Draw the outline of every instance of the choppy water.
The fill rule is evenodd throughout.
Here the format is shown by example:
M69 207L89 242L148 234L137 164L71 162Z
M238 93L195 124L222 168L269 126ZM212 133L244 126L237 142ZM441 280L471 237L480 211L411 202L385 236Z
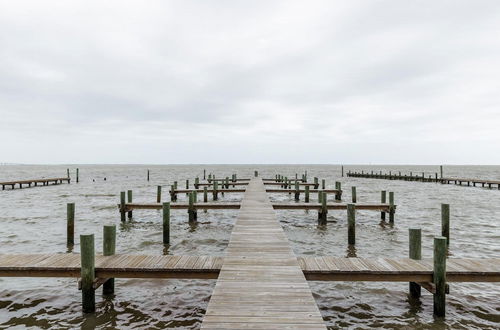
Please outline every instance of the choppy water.
M340 177L340 166L301 165L297 166L225 165L197 166L102 166L80 165L80 182L55 186L0 191L0 253L67 253L65 227L67 202L76 202L76 243L74 250L79 251L78 234L96 234L96 251L102 250L102 225L117 224L117 249L119 253L146 254L223 255L237 214L236 210L215 210L199 214L199 223L195 227L188 225L186 210L172 210L171 246L165 248L161 242L161 212L148 210L134 212L134 218L122 225L116 206L120 191L133 189L135 202L156 202L156 185L170 185L176 179L183 188L185 180L202 175L204 168L220 177L237 173L239 177L250 177L256 168L263 177L273 177L277 172L291 176L307 169L310 179L314 176L325 178L329 188L333 188L335 181L341 181L345 192L342 200L350 201L350 186L357 186L358 202L379 202L381 190L394 191L398 206L394 226L380 223L378 212L359 211L357 215L357 244L355 250L347 248L346 215L344 211L330 211L328 226L317 227L315 212L293 211L276 211L297 255L326 255L370 257L405 257L408 253L408 227L421 227L423 231L423 256L431 258L433 235L440 235L440 203L451 203L451 237L450 254L454 257L500 257L500 190L426 183ZM0 328L162 328L169 327L199 329L215 280L168 280L116 279L116 297L106 300L97 294L97 312L93 315L82 315L80 298L75 279L27 278L0 278ZM310 282L315 299L328 326L332 328L468 328L495 329L500 327L500 284L451 284L451 292L447 297L447 318L443 321L434 320L432 313L432 296L426 292L418 302L408 300L407 283ZM65 176L67 166L13 166L0 166L0 181L15 179ZM445 176L500 179L500 166L446 166ZM344 170L424 171L430 174L438 171L438 166L346 166ZM272 200L293 202L293 195L271 195ZM240 201L243 194L226 194L221 201ZM151 169L151 181L146 181L146 168ZM164 199L168 196L165 186Z

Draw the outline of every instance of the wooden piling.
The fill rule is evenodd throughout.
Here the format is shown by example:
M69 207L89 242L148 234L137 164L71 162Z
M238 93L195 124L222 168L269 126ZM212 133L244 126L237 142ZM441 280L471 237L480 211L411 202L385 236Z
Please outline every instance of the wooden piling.
M197 220L197 212L194 206L195 202L196 195L195 192L190 192L192 193L189 193L188 216L189 222L196 222Z
M160 186L157 186L157 203L160 203L161 202L162 186L158 185Z
M297 179L295 182L295 191L294 198L295 196L295 201L299 201L300 199L300 197L299 182Z
M386 203L386 191L381 191L381 203L384 204ZM381 220L385 221L386 217L386 212L382 211L381 214Z
M351 187L352 193L352 203L356 203L357 201L356 191L356 187L354 186Z
M199 188L199 178L197 177L196 176L194 184L194 188L197 189Z
M326 183L325 179L322 179L322 189L325 190L326 188Z
M73 246L74 244L74 228L75 208L75 203L67 203L67 246Z
M257 177L258 177L258 171L254 171L254 176Z
M353 204L348 204L347 207L347 212L348 232L348 244L350 245L354 245L355 243L355 235L356 237L355 230L355 205Z
M341 192L342 188L341 186L341 182L335 182L335 189L339 191L335 194L335 200L336 200L340 201L341 199Z
M172 202L177 201L177 195L175 190L175 188L176 190L175 185L171 185L170 193L171 199Z
M435 288L434 299L434 315L437 317L445 317L446 289L446 245L447 239L444 237L434 237L434 260L433 281Z
M189 189L189 179L186 179L186 189Z
M421 228L409 228L409 258L415 260L421 260L422 256L421 251ZM421 295L421 286L414 282L409 282L409 293L412 298L419 298Z
M67 172L67 178L70 178L70 171L68 167ZM35 182L35 184L36 184L36 183Z
M170 244L170 204L169 202L165 202L162 206L163 216L163 244Z
M318 189L319 187L318 178L316 177L314 177L314 189Z
M79 183L79 168L77 168L76 171L76 182Z
M390 223L394 223L395 208L394 203L394 192L389 192L389 203L390 207L389 212L389 221Z
M94 234L88 235L80 235L81 263L81 277L82 299L82 307L84 313L90 313L95 312L95 290L93 286L95 278L95 261L94 238Z
M148 168L147 173L147 181L150 181L150 171Z
M310 188L309 186L305 186L305 203L309 203L310 199Z
M203 193L203 200L206 204L208 201L208 189L205 185Z
M132 190L127 190L127 201L128 203L132 203L133 201L133 194ZM132 210L131 210L129 211L128 212L128 218L132 218Z
M443 176L443 167L441 164L440 169L440 177L442 180Z
M120 210L121 220L123 223L126 219L126 215L125 206L126 195L125 191L121 191L123 192L120 192Z
M206 180L206 169L204 169L203 172L203 180Z
M447 238L447 245L449 245L450 239L450 208L449 204L441 204L441 214L442 236Z
M213 201L218 200L218 185L217 181L214 181L213 184Z
M327 221L327 215L328 211L327 206L327 197L325 192L320 192L321 200L321 209L318 210L318 224L322 225L326 225Z
M103 228L103 256L110 256L115 254L116 244L116 225L105 225ZM106 295L114 294L114 278L110 278L105 282L103 284L103 294Z
M345 167L341 166L341 176L344 177L344 168Z

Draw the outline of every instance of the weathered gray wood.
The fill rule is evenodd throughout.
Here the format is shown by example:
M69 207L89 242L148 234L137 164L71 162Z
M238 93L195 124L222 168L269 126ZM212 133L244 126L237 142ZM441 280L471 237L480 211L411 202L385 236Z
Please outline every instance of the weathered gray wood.
M421 228L409 228L409 258L415 260L422 260L421 247ZM419 298L421 295L421 286L414 282L409 282L409 288L410 296L414 298Z
M390 207L389 216L389 221L390 223L394 223L394 218L395 212L394 205L394 192L389 192L389 204L391 208Z
M82 294L82 305L84 313L90 313L95 311L95 290L93 287L95 276L95 260L94 239L94 235L92 234L90 235L80 235L81 261L81 272Z
M170 204L171 203L167 202L163 204L163 244L170 244Z
M109 256L114 255L116 251L116 225L104 225L103 228L103 256ZM103 284L103 295L109 295L114 294L115 283L114 278L108 278Z
M381 203L384 204L386 203L386 191L381 191ZM386 216L386 212L381 212L381 220L385 221Z
M442 233L441 235L447 239L447 245L449 245L450 239L450 208L449 204L441 204L441 219Z
M67 245L69 246L73 246L74 244L74 230L75 210L75 203L67 203Z
M437 291L434 295L434 315L438 317L444 317L446 308L445 309L446 301L446 250L447 248L446 243L447 241L445 237L434 237L434 263L433 282Z
M310 191L309 186L306 186L305 189L305 203L309 203L310 199Z
M132 203L133 201L133 194L132 190L127 190L127 203ZM128 210L128 218L132 218L133 214L131 209L129 212Z
M353 204L348 204L347 207L347 212L348 232L348 244L350 245L354 245L356 240L355 225L355 205Z
M126 219L126 210L125 205L126 195L125 191L121 191L123 192L120 192L120 210L121 220L123 223Z
M76 182L79 183L79 168L77 168L76 171Z
M351 191L352 199L352 203L356 203L357 202L356 187L354 186L351 187L352 193Z
M157 188L157 195L156 202L159 203L161 202L162 186L158 185Z

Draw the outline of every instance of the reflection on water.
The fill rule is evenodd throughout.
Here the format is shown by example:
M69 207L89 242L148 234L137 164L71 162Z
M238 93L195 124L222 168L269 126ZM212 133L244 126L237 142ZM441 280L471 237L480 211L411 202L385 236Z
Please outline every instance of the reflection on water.
M121 224L117 206L120 191L133 189L135 203L156 202L156 185L169 186L175 180L181 183L202 175L204 168L220 177L236 172L241 177L250 177L257 168L262 176L273 177L276 172L292 176L307 169L309 178L316 176L326 179L328 188L334 188L334 181L341 181L344 192L343 201L350 201L350 186L356 186L358 203L379 202L381 190L394 191L397 208L395 224L380 220L380 211L358 211L356 215L356 246L347 245L347 216L345 211L329 211L327 225L317 226L317 211L281 210L276 212L297 255L332 255L350 257L402 257L408 255L408 227L422 227L423 257L432 257L432 237L440 234L440 203L451 203L451 242L449 254L455 257L499 257L500 253L500 194L498 190L427 183L340 177L340 167L335 166L92 166L80 166L80 183L12 190L0 191L0 253L44 253L79 252L79 234L95 233L96 237L96 251L102 251L102 225L117 224L117 252L133 254L224 255L238 210L213 210L198 212L198 224L189 224L186 210L171 210L171 245L162 245L161 210L135 210L132 218ZM198 329L216 280L172 280L117 279L115 297L97 296L97 313L88 315L81 314L80 296L75 279L38 278L0 278L0 328L15 326L22 328L157 328L173 327ZM499 328L500 322L499 284L482 283L452 283L447 303L447 319L435 320L432 315L432 295L423 291L422 299L413 300L407 295L408 283L334 282L309 282L326 323L333 329L346 327L423 328ZM0 166L0 180L60 176L65 174L66 166ZM445 167L445 175L500 179L500 167L478 166L474 167ZM66 206L68 202L76 202L75 247L66 247ZM439 168L423 166L346 167L344 169L425 172L434 173ZM270 194L271 201L293 202L293 194ZM219 197L222 202L239 202L243 194L227 194ZM146 169L151 169L151 181L146 181ZM186 202L186 195L178 194L179 202ZM311 194L312 202L318 196Z

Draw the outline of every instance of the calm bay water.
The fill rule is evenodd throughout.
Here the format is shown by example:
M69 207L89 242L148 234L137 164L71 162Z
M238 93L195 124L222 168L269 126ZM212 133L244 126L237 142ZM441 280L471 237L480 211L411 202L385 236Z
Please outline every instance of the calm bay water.
M317 227L315 212L295 211L276 211L297 255L325 255L371 257L406 257L408 253L408 227L420 227L423 231L423 257L431 257L433 236L440 234L440 203L451 203L451 257L487 258L500 256L500 190L425 183L340 177L340 167L323 165L214 165L158 166L80 165L70 167L73 178L75 167L80 167L80 182L55 186L0 191L0 253L67 253L65 225L67 202L76 202L76 244L73 251L79 253L79 234L95 233L96 237L96 251L102 251L102 225L117 224L117 253L142 254L223 255L237 214L236 210L215 210L200 214L197 226L188 225L186 210L172 210L171 246L165 248L161 242L161 212L134 210L134 219L121 224L117 207L120 191L133 189L135 202L156 202L156 185L164 185L164 199L168 198L168 187L176 179L183 188L186 180L203 175L203 168L221 178L236 173L240 177L250 177L255 169L264 177L273 177L277 173L292 176L307 169L309 177L325 178L329 188L334 188L334 181L341 181L344 190L343 201L350 201L350 186L357 186L358 203L380 202L380 190L394 191L397 208L395 225L381 223L379 212L357 211L357 244L355 249L348 249L345 211L330 211L328 227ZM168 328L198 329L216 280L170 280L116 279L116 297L106 300L97 293L97 312L91 316L81 314L81 298L75 279L27 278L0 278L0 328ZM324 319L330 328L431 328L500 329L500 284L477 283L473 284L452 283L447 298L447 316L444 321L434 320L432 313L432 295L424 292L419 302L408 300L406 283L326 282L309 282ZM34 166L0 165L0 181L19 179L66 176L66 166ZM445 166L445 176L500 179L500 166ZM345 170L369 170L426 172L430 175L439 170L438 166L346 166ZM239 202L244 194L226 194L220 201ZM293 196L273 194L271 200L293 202ZM148 167L151 171L151 181L145 181ZM179 201L185 201L185 196L179 195Z

